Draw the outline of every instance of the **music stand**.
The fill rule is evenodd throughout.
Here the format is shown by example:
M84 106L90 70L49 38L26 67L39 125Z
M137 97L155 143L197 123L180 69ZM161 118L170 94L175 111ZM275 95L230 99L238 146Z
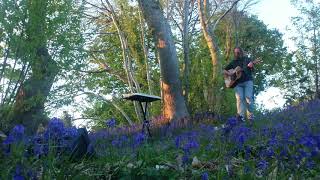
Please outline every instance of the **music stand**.
M150 126L149 122L146 118L147 112L147 106L149 102L157 101L162 99L158 96L150 95L142 93L131 93L129 94L123 94L123 99L125 99L133 101L138 101L142 111L143 115L143 123L142 132L144 132L144 129L147 128L148 133L151 138L151 135L149 127ZM142 103L145 103L144 109L143 107Z

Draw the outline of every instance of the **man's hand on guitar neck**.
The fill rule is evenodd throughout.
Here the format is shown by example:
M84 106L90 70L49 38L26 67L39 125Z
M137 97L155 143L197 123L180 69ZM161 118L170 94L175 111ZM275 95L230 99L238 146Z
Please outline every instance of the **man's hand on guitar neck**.
M250 62L248 65L249 68L254 68L252 67L256 64L258 64L262 62L261 58L257 58L256 60Z

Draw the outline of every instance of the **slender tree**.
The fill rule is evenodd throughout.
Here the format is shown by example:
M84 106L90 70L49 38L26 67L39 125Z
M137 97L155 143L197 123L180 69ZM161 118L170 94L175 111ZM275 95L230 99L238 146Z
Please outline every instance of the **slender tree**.
M178 59L177 58L176 48L174 44L172 33L169 25L167 21L164 16L163 12L161 8L158 0L138 0L139 4L143 13L145 19L148 25L151 30L154 37L154 41L157 45L157 49L159 53L160 63L160 69L162 77L161 81L163 93L163 111L164 117L170 120L178 120L184 118L188 116L188 112L186 106L185 101L182 94L181 83L179 79Z

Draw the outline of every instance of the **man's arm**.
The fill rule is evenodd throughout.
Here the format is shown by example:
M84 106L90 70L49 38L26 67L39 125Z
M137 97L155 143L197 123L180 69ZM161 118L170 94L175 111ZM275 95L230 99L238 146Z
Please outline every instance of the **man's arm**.
M249 59L250 61L247 66L248 67L251 69L253 69L255 64L258 64L262 62L261 58L257 58L257 59L253 61L252 59Z

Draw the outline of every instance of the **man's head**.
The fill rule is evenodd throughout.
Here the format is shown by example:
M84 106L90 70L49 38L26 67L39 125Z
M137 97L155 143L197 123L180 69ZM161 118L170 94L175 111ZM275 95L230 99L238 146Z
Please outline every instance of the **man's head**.
M234 59L237 59L235 60L242 58L243 56L243 52L241 48L240 47L236 47L235 49L234 47Z

